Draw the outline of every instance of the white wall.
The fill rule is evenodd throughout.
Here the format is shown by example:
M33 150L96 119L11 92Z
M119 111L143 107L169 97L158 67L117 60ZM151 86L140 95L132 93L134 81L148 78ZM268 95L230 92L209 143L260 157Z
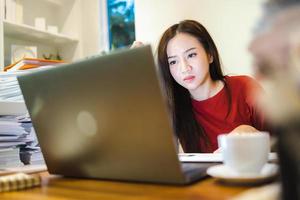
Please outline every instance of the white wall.
M82 55L86 56L90 56L100 52L100 13L100 1L98 0L88 0L90 1L83 0L85 1L81 1L81 8L82 20L81 24L82 24L81 30L82 38L81 36L82 42Z
M2 45L4 41L3 40L3 26L2 22L3 24L2 20L4 17L4 1L0 1L0 48L2 48L3 45ZM0 72L3 71L4 61L4 53L3 49L1 49L0 50Z
M151 43L156 49L158 41L164 30L173 24L185 19L193 19L199 21L207 28L214 40L219 50L223 65L226 74L245 74L252 75L253 73L251 66L251 57L247 50L248 44L252 36L252 31L262 12L262 4L266 0L180 0L135 0L135 16L136 36L137 40L143 41L147 43Z

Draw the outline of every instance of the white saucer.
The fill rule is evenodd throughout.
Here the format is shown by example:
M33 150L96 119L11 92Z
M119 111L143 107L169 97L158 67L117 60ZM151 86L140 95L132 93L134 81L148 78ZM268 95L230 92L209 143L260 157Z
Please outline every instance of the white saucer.
M260 173L256 174L241 174L235 173L233 172L224 165L219 165L213 166L207 169L207 174L220 180L224 182L233 183L238 183L236 184L242 183L247 184L256 183L260 183L265 182L271 180L277 176L278 172L278 165L276 164L271 163L267 163L263 168Z

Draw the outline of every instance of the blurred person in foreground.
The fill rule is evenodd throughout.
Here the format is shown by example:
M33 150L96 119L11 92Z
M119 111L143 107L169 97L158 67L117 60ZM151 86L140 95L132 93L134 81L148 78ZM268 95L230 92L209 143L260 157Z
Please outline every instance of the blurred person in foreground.
M272 123L277 127L278 133L278 145L279 159L281 171L281 177L283 189L283 199L300 199L300 106L300 0L268 0L265 5L264 16L257 27L255 36L250 44L249 49L254 57L256 76L260 81L266 91L266 95L260 98L261 105L264 109L267 116Z

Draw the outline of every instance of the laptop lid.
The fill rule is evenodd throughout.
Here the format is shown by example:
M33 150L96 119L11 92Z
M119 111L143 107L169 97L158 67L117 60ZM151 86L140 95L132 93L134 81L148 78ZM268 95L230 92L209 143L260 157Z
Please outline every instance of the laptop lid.
M76 177L110 179L163 183L173 183L177 184L189 182L181 171L181 167L178 158L172 128L169 121L164 99L161 93L150 46L145 46L139 48L119 51L105 56L100 56L51 69L24 75L18 77L19 83L37 135L48 169L50 173Z

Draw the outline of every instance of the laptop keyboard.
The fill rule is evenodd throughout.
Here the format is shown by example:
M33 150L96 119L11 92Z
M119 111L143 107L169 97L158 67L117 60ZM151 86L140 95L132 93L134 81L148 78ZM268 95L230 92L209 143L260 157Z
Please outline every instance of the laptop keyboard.
M184 174L190 179L199 179L197 178L205 177L207 175L206 172L207 168L216 164L208 163L181 163L181 167Z

